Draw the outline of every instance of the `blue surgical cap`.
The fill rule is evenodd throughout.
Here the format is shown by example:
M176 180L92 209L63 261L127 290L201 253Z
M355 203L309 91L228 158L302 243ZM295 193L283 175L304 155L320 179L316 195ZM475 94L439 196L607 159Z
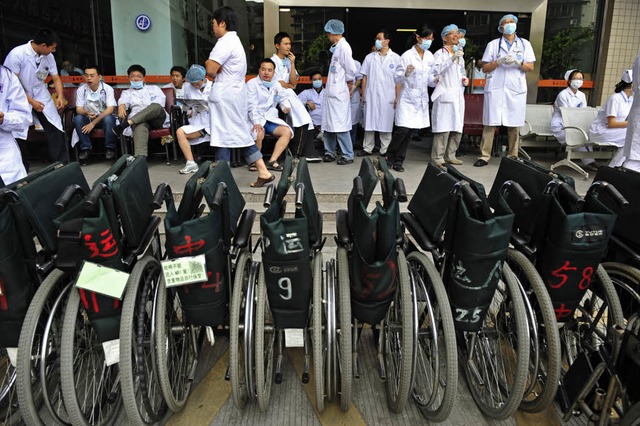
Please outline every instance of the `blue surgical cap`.
M517 25L518 22L518 19L515 15L511 14L507 14L502 17L499 22L499 26L502 26L503 22L508 19L513 19Z
M324 29L326 33L327 33L340 35L344 33L345 29L344 24L342 21L335 19L331 19L325 24Z
M200 81L204 79L206 74L206 71L204 67L200 65L196 64L195 64L190 67L186 74L186 81L190 83L192 83Z
M458 29L457 25L453 24L448 24L450 25L445 26L442 31L441 34L441 38L444 38L448 34L453 31L458 31Z
M459 33L461 37L465 37L466 35L466 29L463 29L459 28L458 30L458 34Z

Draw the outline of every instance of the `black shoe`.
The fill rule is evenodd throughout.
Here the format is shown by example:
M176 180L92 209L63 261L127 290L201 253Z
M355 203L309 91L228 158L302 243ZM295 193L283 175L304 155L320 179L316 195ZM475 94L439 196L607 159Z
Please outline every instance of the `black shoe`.
M115 150L111 149L107 149L105 156L106 160L112 160L116 158L116 154Z
M84 149L86 150L81 150L78 156L78 160L80 161L84 161L88 160L90 154L90 150L88 149Z
M129 127L129 123L127 118L125 118L121 123L113 127L113 132L116 136L116 137L120 138L126 128Z
M380 148L378 147L374 147L372 151L374 153L376 153L380 151Z
M484 160L480 159L478 159L473 165L476 167L483 167L488 165L488 162Z
M398 164L394 165L393 166L393 170L397 171L398 172L404 172L405 170L403 166Z
M359 157L361 157L370 156L374 154L368 152L364 150L360 150L362 151L358 151L356 155Z
M338 165L344 165L351 164L355 161L352 159L348 159L344 157L341 157L337 162Z
M335 161L335 158L332 156L328 154L325 154L324 158L323 156L323 162L331 162Z

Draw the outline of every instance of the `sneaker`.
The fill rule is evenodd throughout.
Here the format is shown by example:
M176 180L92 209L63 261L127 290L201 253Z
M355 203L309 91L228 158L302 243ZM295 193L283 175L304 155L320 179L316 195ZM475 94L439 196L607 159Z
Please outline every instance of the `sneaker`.
M84 149L86 150L81 150L78 156L78 160L80 161L84 161L88 160L90 154L90 150L88 149Z
M464 164L463 161L456 159L453 159L449 160L445 160L446 163L454 165L462 165Z
M335 161L335 158L332 156L328 154L325 154L324 158L323 156L323 161L326 162L331 162Z
M199 168L196 162L187 162L184 168L179 171L179 173L184 174L195 173Z
M116 153L114 149L107 149L105 156L106 160L111 160L115 159L116 155Z
M338 165L344 165L351 164L355 161L352 159L348 159L344 157L341 157L337 162Z
M322 159L320 157L314 156L312 157L307 157L305 158L308 164L309 163L318 163L322 162Z

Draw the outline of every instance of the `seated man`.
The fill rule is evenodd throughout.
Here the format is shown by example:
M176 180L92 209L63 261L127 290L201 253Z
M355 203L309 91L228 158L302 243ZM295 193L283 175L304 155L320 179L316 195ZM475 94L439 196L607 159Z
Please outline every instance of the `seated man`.
M134 141L134 155L140 155L147 156L148 148L149 130L164 127L169 127L169 117L164 108L167 99L159 87L152 85L144 85L144 79L147 71L141 65L133 64L127 71L131 88L122 92L118 102L118 116L120 120L120 124L114 127L114 132L118 138L123 134L127 136L132 136Z
M79 139L80 145L79 161L84 161L88 159L91 148L90 133L97 127L103 127L105 138L106 160L115 159L116 152L115 136L112 131L115 126L115 118L114 113L116 105L113 88L102 81L102 74L97 65L87 65L84 74L86 82L79 87L76 93L76 114L73 119L75 132L72 138L72 147Z
M185 83L185 79L187 71L184 67L180 66L173 66L170 71L171 82L161 87L164 88L173 88L176 94L176 98L183 98L184 94L183 89L183 84Z
M325 93L323 89L322 76L319 72L316 72L311 75L312 88L302 91L298 96L308 110L311 117L314 128L317 132L320 132L320 128L322 121L322 106L324 99Z
M276 107L279 103L284 113L289 113L291 107L286 90L277 82L273 80L275 68L274 62L270 58L266 58L260 63L259 76L252 79L247 83L247 98L249 118L253 126L252 131L256 136L256 144L260 150L265 134L269 134L278 137L277 141L270 159L267 163L267 168L276 171L282 170L282 166L277 161L287 147L293 135L291 127L278 117L278 111Z
M210 116L208 106L208 99L212 86L212 82L206 78L206 69L200 65L192 65L190 69L186 72L186 81L183 87L185 104L183 104L183 108L188 108L189 112L189 124L180 127L176 132L178 143L186 159L186 166L178 172L183 174L192 173L198 171L198 166L194 160L193 154L191 150L191 145L202 143L210 140ZM191 105L187 103L192 100L203 102Z

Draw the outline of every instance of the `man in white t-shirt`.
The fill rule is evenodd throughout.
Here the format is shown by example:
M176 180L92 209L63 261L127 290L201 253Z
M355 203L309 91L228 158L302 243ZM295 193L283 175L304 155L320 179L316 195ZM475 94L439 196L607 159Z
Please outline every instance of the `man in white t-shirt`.
M183 86L186 80L186 75L187 71L185 67L179 66L173 66L170 71L171 82L161 87L164 88L173 88L178 99L183 98L184 95Z

